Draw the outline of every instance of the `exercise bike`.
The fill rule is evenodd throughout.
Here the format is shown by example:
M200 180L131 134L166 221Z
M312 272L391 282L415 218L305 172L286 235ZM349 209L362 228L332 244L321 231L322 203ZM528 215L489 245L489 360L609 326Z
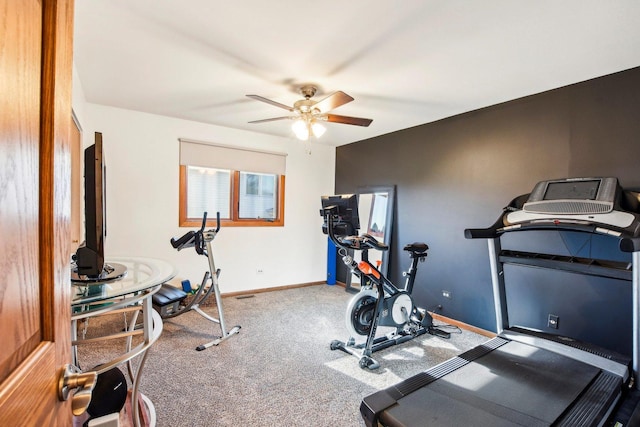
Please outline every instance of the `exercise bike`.
M174 249L179 250L193 247L198 255L207 256L209 268L205 273L201 283L188 303L183 302L188 298L190 289L184 289L185 285L183 281L183 290L164 283L161 288L153 297L153 305L163 319L167 319L175 317L192 310L199 314L206 319L220 325L222 335L214 337L213 341L198 346L196 350L201 351L212 346L217 345L239 332L242 326L237 325L227 331L225 323L219 284L220 269L216 269L211 243L215 238L220 229L220 216L218 211L216 218L216 229L205 230L207 215L205 211L200 229L195 231L191 230L179 238L171 238L170 242ZM208 299L211 294L215 296L218 318L212 317L199 307Z
M380 242L374 237L368 234L358 236L340 235L334 232L346 229L335 224L342 222L338 206L330 206L321 210L325 223L323 228L337 247L344 263L350 271L361 280L361 289L350 301L347 307L345 321L350 337L346 342L335 340L330 343L331 350L341 350L358 358L360 368L373 370L379 368L379 363L371 357L374 352L408 341L416 337L427 333L449 339L450 333L437 328L433 325L431 316L426 310L416 306L412 297L412 292L419 262L426 260L428 247L425 243L413 243L405 246L404 250L408 252L411 259L411 266L405 274L406 280L404 288L398 288L368 260L368 251L372 249L382 251L388 250L388 246ZM396 329L384 336L376 337L378 326L393 327ZM361 252L361 261L357 263L349 253L350 250ZM365 343L356 344L357 335L366 337Z

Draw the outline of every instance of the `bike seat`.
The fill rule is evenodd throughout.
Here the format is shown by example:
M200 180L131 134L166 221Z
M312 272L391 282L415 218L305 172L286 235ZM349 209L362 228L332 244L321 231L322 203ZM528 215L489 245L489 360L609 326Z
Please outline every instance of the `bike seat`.
M405 245L404 250L415 254L422 254L426 252L429 248L427 244L425 243L419 242L415 242L410 244Z

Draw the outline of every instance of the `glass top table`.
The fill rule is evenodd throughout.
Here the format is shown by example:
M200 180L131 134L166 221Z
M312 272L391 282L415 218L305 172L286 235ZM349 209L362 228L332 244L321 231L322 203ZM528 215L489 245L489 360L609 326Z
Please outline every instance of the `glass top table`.
M173 266L165 261L151 258L135 257L114 257L106 260L105 264L120 265L126 267L126 274L121 279L102 282L72 282L72 307L81 306L121 297L147 290L166 282L174 277L176 272Z
M148 350L160 336L163 328L162 319L152 306L152 296L166 282L173 278L176 272L173 266L165 261L157 259L140 257L116 257L105 260L105 264L109 264L118 269L125 269L117 280L82 282L72 282L71 318L72 322L72 355L76 366L78 361L77 345L88 345L101 341L124 338L126 342L125 349L111 360L91 369L99 374L126 362L132 385L132 416L134 425L138 427L142 426L139 414L138 395L143 399L149 412L150 419L148 425L155 426L155 409L151 401L138 391L142 369L146 360ZM119 312L132 314L131 321L126 331L89 339L78 337L78 321L90 318ZM135 336L141 336L142 340L137 346L132 343ZM137 356L142 356L137 365L137 370L131 360ZM135 327L139 314L142 321L142 328Z

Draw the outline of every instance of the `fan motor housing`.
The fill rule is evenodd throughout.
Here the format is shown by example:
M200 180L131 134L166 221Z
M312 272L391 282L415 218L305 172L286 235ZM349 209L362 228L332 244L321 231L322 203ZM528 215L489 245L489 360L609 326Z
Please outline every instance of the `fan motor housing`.
M303 99L305 100L300 100L295 102L294 105L294 110L299 111L303 113L310 112L318 112L320 111L316 109L316 111L311 111L313 110L312 108L315 103L315 102L309 99Z

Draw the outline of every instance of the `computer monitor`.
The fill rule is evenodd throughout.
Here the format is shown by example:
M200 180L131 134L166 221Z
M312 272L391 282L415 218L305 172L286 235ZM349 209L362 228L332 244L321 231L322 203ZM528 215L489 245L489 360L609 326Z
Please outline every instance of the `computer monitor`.
M325 217L325 222L322 227L323 233L328 234L327 214L331 211L333 226L333 234L339 236L344 236L357 235L360 228L358 208L358 199L356 194L343 194L345 195L322 196L321 200L322 206L321 215Z

